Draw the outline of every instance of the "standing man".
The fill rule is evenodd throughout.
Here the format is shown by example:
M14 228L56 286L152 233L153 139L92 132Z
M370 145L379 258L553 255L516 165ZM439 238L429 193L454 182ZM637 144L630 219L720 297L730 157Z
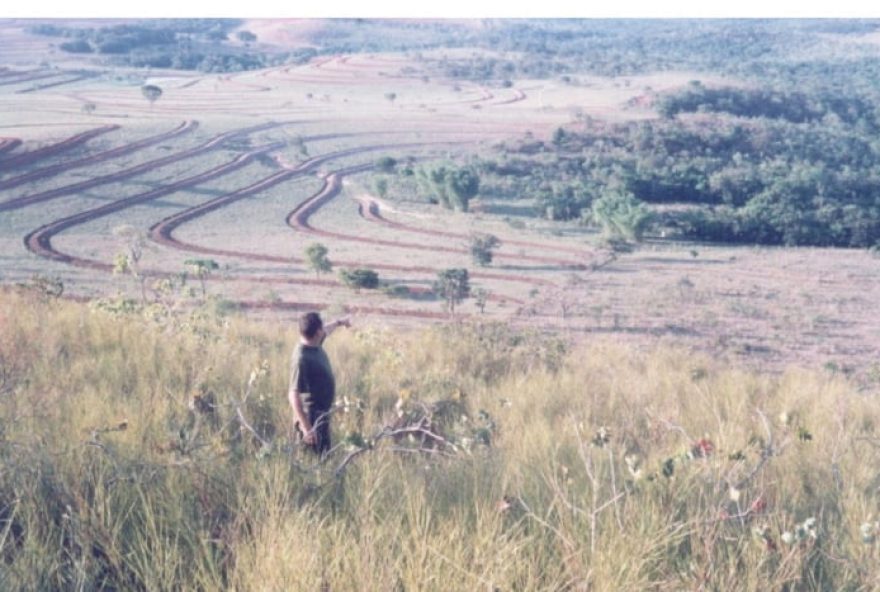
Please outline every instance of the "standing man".
M328 357L322 347L324 340L336 329L341 326L350 327L350 320L342 319L329 323L325 326L317 312L310 312L303 315L299 320L300 341L293 353L291 363L291 372L288 396L293 411L295 426L300 430L303 440L315 453L322 455L331 448L330 429L330 413L335 395L335 379Z

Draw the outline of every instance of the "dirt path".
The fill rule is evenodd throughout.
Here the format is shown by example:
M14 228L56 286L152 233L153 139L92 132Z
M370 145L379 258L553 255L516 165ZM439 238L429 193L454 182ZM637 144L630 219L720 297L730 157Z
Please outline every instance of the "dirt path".
M296 166L269 176L249 186L216 198L177 213L164 219L150 228L150 238L159 244L176 249L210 255L226 256L266 262L304 264L304 260L297 258L276 256L225 249L218 249L182 242L172 235L179 226L239 200L270 188L294 176L305 174L321 164L330 160L365 152L398 148L412 145L382 145L356 148L318 156ZM369 267L393 271L436 274L440 269L429 267L411 267L388 264L373 265L362 262L337 261L336 265L347 267ZM297 282L316 285L342 286L338 282L317 280L301 282ZM490 299L522 304L518 299L492 295ZM412 293L430 293L429 289L412 286L408 286ZM484 275L475 277L505 279L498 276ZM261 278L247 278L259 282Z
M28 250L39 256L79 267L112 273L113 268L111 264L63 253L52 246L51 240L54 236L63 231L135 205L139 205L184 188L200 184L231 172L245 165L258 155L281 148L283 144L277 143L247 153L230 162L164 187L127 198L51 222L25 235L24 242ZM225 200L211 200L212 203L204 204L211 211L238 199L268 188L293 174L303 172L292 169L280 172L227 196ZM447 314L438 312L398 309L385 307L347 306L345 311L350 314L376 314L390 316L403 316L419 318L446 318ZM289 303L243 301L234 304L242 309L319 310L327 306L322 303ZM337 282L315 279L279 279L262 276L240 276L234 280L267 283L289 283L328 286L337 286ZM301 168L312 167L330 158L330 154L313 159ZM166 272L145 270L144 275L151 277L168 277L172 275ZM426 292L426 289L414 288L415 292ZM385 145L372 149L387 149ZM207 212L202 210L199 215Z
M288 216L287 223L298 230L333 238L399 248L469 255L469 251L463 248L381 239L370 239L349 234L317 229L310 225L309 218L328 201L337 195L342 188L341 179L347 175L369 170L374 165L361 165L333 173L325 178L325 184L320 192L302 204ZM569 269L582 268L582 263L553 258L524 255L496 254L496 258L508 260L556 265ZM445 238L453 237L462 238L459 234L422 229L414 229L415 232L431 236ZM369 218L362 203L359 212L362 217Z
M362 217L371 221L381 223L390 227L409 232L425 234L438 237L453 238L466 241L471 237L467 234L439 231L420 228L389 220L382 215L380 209L380 205L373 197L355 197L354 199L360 204L359 213ZM582 249L525 241L504 239L501 245L510 245L562 252L577 255L584 259L589 254ZM569 260L542 258L543 262L551 263L583 270L584 266L583 262L574 262ZM496 257L511 257L513 256L496 253ZM517 259L526 260L521 255Z
M0 182L0 190L5 190L29 182L39 180L75 168L95 164L145 148L174 138L194 130L198 127L198 122L193 120L183 122L172 130L96 154L72 161L52 165L15 177Z
M106 269L108 265L96 261L77 257L60 252L52 246L51 239L57 234L72 227L83 224L135 205L139 205L186 188L200 184L227 174L247 164L257 156L282 147L283 143L276 143L250 151L229 162L154 190L125 198L51 222L27 234L24 239L25 247L38 256L82 267L101 269Z
M22 144L22 140L18 138L0 138L0 155L13 150Z
M63 72L55 72L53 73L44 73L40 74L36 73L27 76L23 76L10 80L4 77L0 82L0 86L5 86L35 81L58 76L63 75Z
M527 95L523 90L517 89L513 89L514 96L511 98L496 102L492 104L494 106L511 104L522 101L527 99Z
M107 125L85 131L50 145L23 153L5 158L0 161L0 170L8 170L13 167L30 164L41 159L58 154L71 149L84 143L96 137L120 128L120 125Z
M435 251L449 251L448 248L431 246L379 239L375 239L314 228L309 221L310 217L333 198L339 194L342 188L342 180L344 176L368 170L374 165L361 165L333 172L325 177L323 186L320 190L289 213L286 219L287 224L297 230L312 234L367 244L398 247L406 249L413 248ZM520 275L474 272L471 277L527 283L533 285L554 285L552 282L535 278L526 278ZM468 254L464 249L452 250L452 252ZM436 274L439 269L429 269Z
M200 146L140 164L118 172L98 177L52 190L12 199L4 202L0 202L0 212L28 206L54 199L58 197L129 178L158 168L167 164L174 163L203 154L207 152L221 147L223 143L232 138L279 126L285 124L272 122L251 127L235 130L218 135Z
M26 89L15 91L16 94L24 94L73 83L93 77L91 74L82 74L66 80L35 85Z

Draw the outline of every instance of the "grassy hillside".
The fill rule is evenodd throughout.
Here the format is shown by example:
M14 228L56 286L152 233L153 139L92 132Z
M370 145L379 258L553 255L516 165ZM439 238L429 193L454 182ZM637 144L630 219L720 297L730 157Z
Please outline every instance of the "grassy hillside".
M0 588L7 590L595 590L870 590L878 588L878 412L873 400L839 378L795 369L776 377L748 374L678 350L635 351L599 341L575 347L539 334L515 333L500 325L458 325L401 333L360 326L334 335L327 347L337 370L339 407L333 419L337 447L324 463L316 463L290 437L290 413L286 400L287 358L296 338L293 330L200 311L129 312L7 293L0 298Z

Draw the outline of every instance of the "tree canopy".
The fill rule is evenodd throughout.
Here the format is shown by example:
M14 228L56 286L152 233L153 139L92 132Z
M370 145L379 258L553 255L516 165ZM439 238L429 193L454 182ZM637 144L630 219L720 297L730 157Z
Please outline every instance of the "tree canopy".
M150 84L142 86L141 91L144 97L149 101L151 106L157 100L162 96L163 92L159 86Z
M332 271L332 264L327 256L329 251L327 247L320 243L313 243L308 246L305 251L306 258L310 269L314 270L317 278L322 273L326 273Z
M451 268L440 271L434 283L434 292L445 301L447 310L454 314L456 305L466 298L470 296L470 286L468 270L463 268Z

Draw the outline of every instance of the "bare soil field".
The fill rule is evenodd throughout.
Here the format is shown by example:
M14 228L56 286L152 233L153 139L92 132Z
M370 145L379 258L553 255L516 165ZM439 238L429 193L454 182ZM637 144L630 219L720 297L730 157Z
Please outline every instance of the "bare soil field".
M457 315L564 332L577 339L606 334L639 344L673 342L777 371L796 363L856 374L869 386L880 384L880 282L876 281L878 260L866 252L828 249L777 249L677 243L656 239L614 259L594 245L595 235L584 227L523 217L516 224L491 206L468 214L446 211L415 199L387 203L369 189L376 161L382 155L423 160L475 153L499 141L531 135L541 138L584 117L610 122L657 117L644 97L651 92L685 85L698 76L688 72L617 79L575 75L569 82L515 79L508 89L423 77L413 56L389 54L324 56L306 64L233 74L102 72L80 77L45 44L25 34L20 23L4 21L0 79L0 282L26 282L35 273L62 278L68 296L82 298L136 291L131 279L112 274L115 256L126 248L112 230L126 224L136 227L146 241L141 271L155 279L179 273L188 258L212 258L222 270L208 278L209 290L258 316L285 320L311 307L358 315L358 322L406 324L445 321L451 317L429 289L438 271L451 267L469 267L474 288L488 290L485 310L466 300ZM313 242L325 243L336 268L370 267L389 283L409 288L408 297L351 291L332 274L317 276L305 265L304 249ZM300 45L320 24L251 20L243 25L265 43ZM466 247L470 233L494 233L503 241L490 267L473 267ZM152 104L140 93L143 83L159 84L164 94Z

